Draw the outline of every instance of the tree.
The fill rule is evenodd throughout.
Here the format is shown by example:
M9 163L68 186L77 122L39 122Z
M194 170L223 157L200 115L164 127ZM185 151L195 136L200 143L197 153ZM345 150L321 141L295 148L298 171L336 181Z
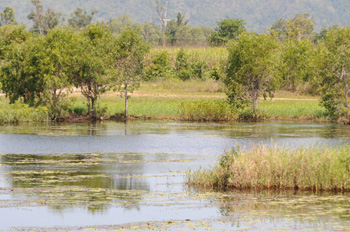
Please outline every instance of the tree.
M278 42L274 36L267 34L246 33L242 33L237 40L230 42L228 49L229 53L227 75L228 76L223 80L227 88L227 94L229 99L232 104L239 107L240 106L248 101L252 102L252 111L255 118L257 120L258 98L262 93L265 98L268 93L271 97L276 85L276 79L278 76L276 70L277 56L279 47Z
M143 76L144 59L146 54L149 50L149 46L147 44L140 35L140 33L138 30L128 29L123 32L120 37L117 38L116 43L116 52L114 55L114 67L111 71L111 75L116 77L117 81L117 89L125 99L125 119L129 118L128 117L128 103L129 93L131 93L140 86L140 84L143 79L144 75Z
M88 15L87 11L80 8L78 8L72 13L71 13L70 17L68 20L69 25L78 30L86 27L90 24L94 15L98 12L97 10L93 10L90 15L89 13Z
M278 20L272 24L271 29L276 35L280 40L283 40L287 38L287 32L288 20L286 19L280 19Z
M230 40L237 39L240 34L246 31L245 27L245 23L243 20L226 18L218 22L217 23L218 27L215 28L215 32L212 33L208 39L211 46L221 46L226 45L226 43Z
M16 25L19 23L15 20L15 16L14 9L11 7L5 7L5 10L1 13L0 14L0 26L7 25Z
M129 28L133 28L137 26L136 25L131 19L129 15L125 14L117 18L113 18L108 22L107 26L114 35L118 35L123 31Z
M31 0L32 3L35 7L35 13L32 9L31 12L27 17L28 19L33 21L33 28L37 28L38 32L42 37L45 33L45 18L43 6L41 3L41 0Z
M320 41L324 41L328 32L332 30L340 28L339 27L339 25L332 25L328 27L324 26L322 28L319 33L316 33L315 38L315 42Z
M27 17L28 19L33 21L33 26L30 30L31 32L38 33L42 36L47 34L49 30L54 28L64 21L64 19L63 14L57 12L50 8L49 7L45 13L42 3L41 5L41 0L32 0L32 3L35 7L35 11L31 10L31 12Z
M73 49L74 34L69 31L65 31L58 29L49 32L45 37L41 36L34 36L27 38L25 42L20 43L13 41L10 45L6 57L6 61L1 70L2 82L4 85L4 90L11 103L14 103L19 97L23 97L25 102L34 105L44 105L48 107L50 117L53 121L61 118L66 108L66 97L71 84L68 77L71 71L70 61L73 56L71 53Z
M197 46L201 46L206 45L207 38L204 33L202 27L193 27L191 30L191 45Z
M288 37L293 38L296 40L300 41L304 39L313 39L314 37L314 28L315 24L309 14L297 14L293 19L288 21L287 29L287 33Z
M163 48L164 47L166 46L166 40L165 33L168 20L167 18L168 8L168 0L165 1L165 4L164 4L159 0L153 0L155 1L151 1L151 3L154 7L155 8L161 22L162 41Z
M314 62L311 60L315 58L315 51L313 42L309 40L304 40L300 41L292 39L287 39L283 44L281 56L281 65L279 68L283 82L282 85L290 90L295 91L299 84L305 83L309 81L315 73L315 69Z
M159 45L160 37L161 39L159 28L153 23L147 22L141 25L141 31L142 35L146 42L155 45Z
M182 46L191 45L192 39L192 31L190 26L186 25L182 25L177 28L174 38L175 42L174 45L178 46Z
M306 39L308 39L313 40L315 36L314 32L314 28L315 24L312 17L311 18L309 14L296 14L294 18L292 19L280 19L274 23L273 24L271 28L271 30L275 31L275 32L280 39L280 40L284 40L288 38L292 38L299 41Z
M145 74L146 80L152 80L157 79L161 81L162 80L168 78L171 74L172 70L171 65L167 51L161 51L156 54L152 60L152 64L145 68Z
M183 47L178 52L176 56L175 67L176 74L178 78L182 80L186 80L190 79L191 75L190 64L188 53L187 55Z
M1 59L3 60L0 71L0 80L2 84L2 89L6 94L10 101L10 103L14 103L18 98L23 97L25 102L34 104L35 97L42 91L40 83L38 84L39 80L34 78L34 74L36 69L34 66L34 69L28 68L33 56L35 53L34 45L36 39L27 32L24 27L14 26L10 27L14 27L9 34L5 35L4 40L0 43L2 52Z
M71 65L74 47L74 42L76 39L76 35L71 31L59 29L54 29L49 32L37 46L43 47L42 53L42 65L39 71L37 78L42 78L44 86L43 92L40 99L41 103L48 107L49 116L53 120L57 120L61 118L67 107L67 97L72 85L71 80L69 77L72 68Z
M43 60L41 47L37 46L39 38L33 37L21 44L12 43L9 48L6 56L6 60L1 69L1 78L3 91L5 92L11 103L13 103L20 98L23 97L24 102L35 106L37 98L39 99L44 89L43 80L38 74L43 66L41 61Z
M324 57L325 63L323 78L321 81L321 91L322 99L321 103L328 111L331 116L335 119L341 119L348 124L350 121L350 105L349 101L350 87L350 27L344 27L332 30L327 33L325 42L325 46L327 50L327 54Z
M111 67L111 54L116 50L110 45L113 40L112 34L105 25L90 25L79 33L75 41L73 54L74 53L75 55L72 60L70 77L76 88L80 88L82 95L86 97L88 109L88 115L96 120L97 118L96 104L100 95L111 89L112 86L115 81L112 76L108 75L108 71Z

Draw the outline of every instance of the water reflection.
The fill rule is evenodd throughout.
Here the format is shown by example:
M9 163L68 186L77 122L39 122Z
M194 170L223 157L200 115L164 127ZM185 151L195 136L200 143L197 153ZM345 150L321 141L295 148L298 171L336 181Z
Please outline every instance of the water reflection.
M149 191L149 183L143 178L134 178L134 176L143 176L143 156L139 155L97 154L86 154L50 155L20 155L14 154L1 156L1 164L6 165L7 171L5 174L8 181L14 189L22 189L21 194L25 193L29 197L33 197L38 199L58 210L75 205L80 205L86 207L92 212L102 212L106 210L114 204L120 205L126 209L139 209L139 202L145 192ZM17 191L12 193L16 195Z
M167 153L172 154L176 153L196 155L200 154L209 155L220 155L226 150L237 146L248 147L252 144L263 142L269 143L273 140L287 146L307 146L324 143L331 145L337 145L350 142L350 131L347 126L335 124L285 123L230 123L226 124L214 123L182 123L148 122L131 121L127 122L112 122L92 124L22 124L15 126L0 126L0 154L35 154L90 153L94 152L99 153L131 152L138 153Z
M283 137L290 138L318 137L323 138L350 138L350 131L347 126L341 124L303 123L290 122L244 123L177 123L146 121L130 121L126 122L106 122L76 123L72 124L64 123L23 123L16 125L4 125L0 126L0 133L7 134L32 134L50 136L111 136L116 135L167 134L180 134L192 132L204 133L213 133L219 135L240 138L279 138Z

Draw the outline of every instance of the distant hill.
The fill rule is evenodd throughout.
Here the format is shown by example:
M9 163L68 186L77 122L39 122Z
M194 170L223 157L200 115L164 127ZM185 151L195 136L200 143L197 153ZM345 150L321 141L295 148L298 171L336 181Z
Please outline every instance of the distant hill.
M263 1L249 0L169 0L169 18L175 19L178 12L184 13L190 20L189 22L191 26L208 26L215 27L217 21L226 17L243 19L247 24L247 29L260 32L271 26L273 22L281 18L291 18L298 13L308 13L313 16L316 23L316 30L318 30L323 26L328 26L333 24L346 25L350 24L350 0L267 0ZM94 19L106 21L114 17L118 17L124 14L129 14L133 20L139 22L152 21L158 23L159 20L154 10L148 0L43 0L43 5L54 9L65 14L67 18L77 7L88 10L96 9L100 11ZM0 11L3 11L5 6L12 6L15 10L17 21L28 24L27 15L29 14L32 7L30 0L0 0Z

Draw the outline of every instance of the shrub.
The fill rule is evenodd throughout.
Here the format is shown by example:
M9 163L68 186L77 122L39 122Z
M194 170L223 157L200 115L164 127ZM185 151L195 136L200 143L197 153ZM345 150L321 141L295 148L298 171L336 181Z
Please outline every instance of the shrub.
M145 79L148 80L152 80L156 79L161 80L165 79L171 76L171 66L168 54L166 51L162 51L158 53L157 53L152 60L152 64L145 69Z

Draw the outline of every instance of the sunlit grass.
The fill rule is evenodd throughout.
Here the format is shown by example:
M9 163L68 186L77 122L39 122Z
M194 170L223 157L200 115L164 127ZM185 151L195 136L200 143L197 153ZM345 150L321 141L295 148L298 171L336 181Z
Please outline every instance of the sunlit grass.
M285 119L316 120L327 120L327 113L324 107L320 106L319 101L309 101L301 99L299 100L280 100L274 101L268 100L264 101L260 101L260 107L261 111L265 118L270 119L277 119L281 120Z
M8 123L29 122L38 122L47 121L48 119L48 109L45 107L30 107L26 104L20 103L22 102L17 102L14 104L9 104L8 100L3 98L0 98L0 124Z

